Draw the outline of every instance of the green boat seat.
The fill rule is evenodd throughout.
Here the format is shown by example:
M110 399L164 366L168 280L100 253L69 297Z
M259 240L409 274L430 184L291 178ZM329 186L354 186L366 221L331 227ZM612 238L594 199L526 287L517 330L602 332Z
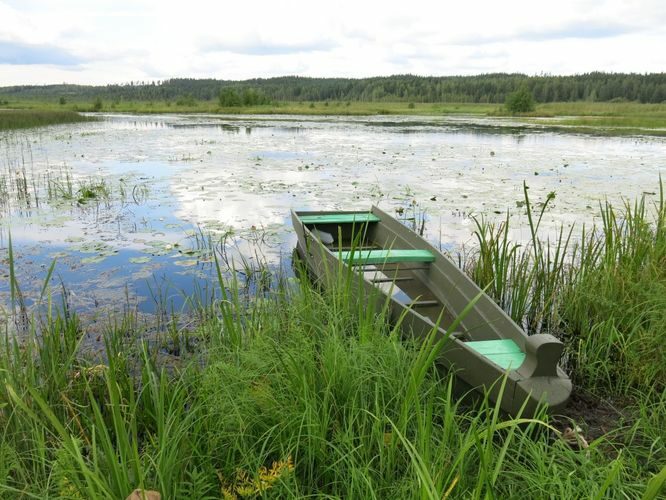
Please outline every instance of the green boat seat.
M487 358L505 370L509 369L514 370L520 367L525 358L525 354L516 343L516 342L510 339L500 339L496 340L476 341L465 342L465 345Z
M379 222L380 218L369 212L362 212L358 213L348 213L313 215L304 215L300 216L301 223L309 225L314 224L342 224Z
M340 251L340 258L345 262L351 264L386 264L404 262L433 262L435 258L431 251L416 249L381 249L379 250L366 250L344 251Z

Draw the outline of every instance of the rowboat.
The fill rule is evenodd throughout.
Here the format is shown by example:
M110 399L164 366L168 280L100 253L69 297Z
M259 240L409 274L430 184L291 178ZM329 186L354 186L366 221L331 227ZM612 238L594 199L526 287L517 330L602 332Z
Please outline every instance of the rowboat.
M563 348L562 342L550 334L527 335L505 312L447 257L402 223L375 206L369 211L291 211L292 221L297 237L297 253L306 265L310 275L324 286L330 285L330 274L346 273L358 279L359 287L352 287L360 300L379 295L385 298L381 307L388 305L389 319L401 325L403 334L432 340L433 336L443 340L437 363L442 369L453 370L462 386L484 394L510 415L532 416L544 403L550 411L558 411L565 406L572 389L571 381L558 364Z

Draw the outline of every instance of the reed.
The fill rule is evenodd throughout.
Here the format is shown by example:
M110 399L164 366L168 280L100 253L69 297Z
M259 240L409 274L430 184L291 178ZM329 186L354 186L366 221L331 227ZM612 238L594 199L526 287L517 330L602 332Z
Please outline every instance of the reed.
M367 308L358 303L358 279L331 268L328 286L321 291L305 280L278 278L270 289L251 295L244 293L243 268L229 274L219 250L214 253L219 292L189 303L202 309L198 324L187 331L171 320L169 334L196 336L197 343L182 351L176 364L166 364L162 343L144 341L142 327L129 311L109 321L102 354L92 354L86 348L86 327L66 304L52 304L46 282L41 293L46 302L44 317L30 317L23 337L6 330L0 346L0 496L18 498L124 498L136 488L159 491L164 498L297 498L307 496L370 498L657 497L664 483L666 393L663 387L663 365L653 361L663 343L664 209L663 194L654 206L642 200L618 210L604 204L602 227L585 230L579 243L570 244L567 233L551 242L538 242L539 221L546 209L528 212L533 243L521 247L508 240L508 219L497 225L478 219L479 252L470 268L528 326L561 333L568 347L578 388L627 394L634 401L623 409L626 419L581 449L569 446L545 411L532 419L506 417L486 398L473 402L459 396L454 374L440 372L434 364L440 344L433 336L421 343L400 338L398 325L388 323L380 297ZM616 355L617 364L601 364Z
M666 210L662 181L657 201L649 204L645 195L633 202L626 201L622 207L617 208L608 203L601 204L599 210L601 225L581 229L580 235L573 244L573 228L567 231L561 228L553 240L539 238L539 224L552 195L542 203L540 211L535 214L526 186L524 192L526 213L531 239L522 246L509 240L509 217L499 224L490 222L483 218L476 218L477 252L463 261L467 272L482 286L488 286L488 292L529 333L548 332L560 337L567 345L568 365L577 383L608 391L626 393L648 385L664 391L666 378L666 358L662 346L665 339L666 315L666 275L663 264L666 260Z
M159 365L159 350L140 340L137 324L130 319L110 325L105 335L105 356L90 359L79 349L85 331L73 312L66 315L54 307L45 325L34 323L28 338L5 338L0 363L0 468L0 488L5 496L75 498L123 498L136 488L160 491L165 498L195 497L200 498L302 497L306 496L420 498L541 497L554 493L564 497L613 495L636 497L659 482L656 466L664 452L654 427L663 419L665 399L653 399L652 407L644 406L640 422L620 434L625 441L620 452L612 438L596 439L587 451L577 451L560 441L544 413L533 419L505 419L487 399L471 406L455 396L455 377L440 373L433 364L438 346L432 342L418 345L400 339L395 325L388 324L381 315L361 314L349 288L316 291L305 281L277 289L261 301L243 301L233 280L226 280L217 306L219 314L197 328L206 346L175 370Z
M26 109L2 109L0 112L0 130L8 130L37 127L58 124L74 123L95 120L96 118L85 116L73 111L66 110Z

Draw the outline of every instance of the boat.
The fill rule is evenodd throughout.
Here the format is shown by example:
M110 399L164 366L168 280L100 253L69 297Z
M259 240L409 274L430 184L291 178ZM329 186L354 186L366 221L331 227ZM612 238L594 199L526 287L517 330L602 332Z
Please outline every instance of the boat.
M572 389L571 381L558 364L564 345L550 333L529 335L517 324L452 261L403 223L374 206L368 211L291 211L291 218L297 238L296 252L305 265L309 275L323 287L331 286L330 277L344 273L357 279L359 287L351 287L358 300L368 301L375 296L384 297L372 307L388 309L389 320L400 326L403 334L425 339L437 338L441 345L436 364L445 370L454 370L459 387L473 389L472 393L485 395L509 415L526 417L534 416L545 404L549 412L556 412L566 405Z

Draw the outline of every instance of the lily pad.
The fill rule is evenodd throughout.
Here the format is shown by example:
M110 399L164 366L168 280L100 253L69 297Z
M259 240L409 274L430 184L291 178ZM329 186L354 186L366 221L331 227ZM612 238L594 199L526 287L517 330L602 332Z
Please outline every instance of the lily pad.
M89 257L84 258L79 261L83 264L93 264L101 262L106 259L109 255L103 255L99 254Z
M99 242L87 242L72 248L74 250L83 253L97 253L102 254L110 252L113 252L112 247L107 244Z
M175 261L174 264L175 265L184 267L196 265L199 261L195 259L187 259L183 260Z
M132 257L128 259L130 263L138 264L142 264L150 262L152 260L151 257L146 256L144 257Z
M155 246L157 247L149 247L142 249L141 248L141 252L150 254L154 256L165 256L171 254L170 250L163 247L159 247Z
M154 240L144 243L147 245L153 247L162 247L171 246L171 244L165 241L159 240Z
M66 216L57 216L43 222L42 225L45 227L63 227L67 222L71 220L71 218Z

